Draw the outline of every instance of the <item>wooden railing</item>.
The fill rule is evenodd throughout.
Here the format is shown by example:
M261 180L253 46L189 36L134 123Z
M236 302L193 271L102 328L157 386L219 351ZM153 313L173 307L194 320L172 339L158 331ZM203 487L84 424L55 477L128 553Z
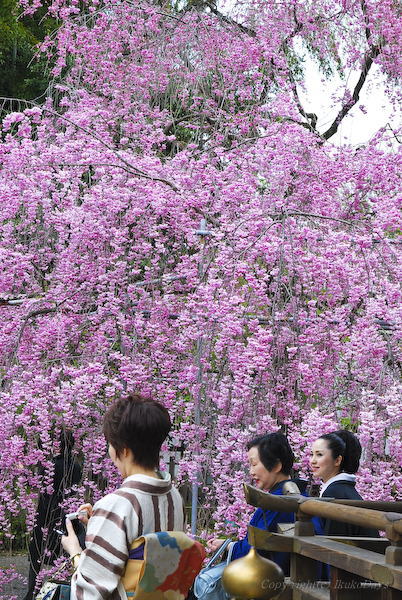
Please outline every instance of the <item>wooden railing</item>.
M286 588L279 598L285 600L402 600L402 503L373 502L315 499L297 495L281 496L268 494L245 484L246 501L251 505L262 509L296 513L296 521L294 531L285 533L272 533L249 526L249 541L256 549L290 553L290 578L286 578ZM385 531L386 538L329 537L315 535L311 515ZM330 565L330 582L317 580L320 563Z

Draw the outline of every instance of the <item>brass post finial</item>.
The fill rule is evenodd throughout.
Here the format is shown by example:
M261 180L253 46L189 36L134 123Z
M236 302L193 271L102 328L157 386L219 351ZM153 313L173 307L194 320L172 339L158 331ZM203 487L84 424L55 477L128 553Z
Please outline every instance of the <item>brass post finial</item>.
M278 595L282 592L284 585L284 575L282 569L274 562L260 556L253 547L246 556L233 561L224 570L222 576L222 584L225 590L234 598L244 600L268 600Z

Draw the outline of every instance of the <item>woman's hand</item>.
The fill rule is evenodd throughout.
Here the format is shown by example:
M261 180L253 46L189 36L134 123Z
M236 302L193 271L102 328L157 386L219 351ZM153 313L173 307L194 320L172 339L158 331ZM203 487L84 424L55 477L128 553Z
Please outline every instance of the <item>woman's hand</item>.
M82 549L79 543L79 541L74 531L73 526L70 520L66 518L66 523L67 535L63 535L61 538L61 543L64 549L71 557L76 555L82 552Z
M79 515L78 518L82 523L86 526L90 517L92 516L93 512L93 508L91 504L90 503L86 503L86 504L81 505L78 510L80 512L85 512L86 514Z
M217 551L222 545L225 541L225 539L217 538L216 538L209 540L209 542L207 544L207 548L209 552L213 553Z

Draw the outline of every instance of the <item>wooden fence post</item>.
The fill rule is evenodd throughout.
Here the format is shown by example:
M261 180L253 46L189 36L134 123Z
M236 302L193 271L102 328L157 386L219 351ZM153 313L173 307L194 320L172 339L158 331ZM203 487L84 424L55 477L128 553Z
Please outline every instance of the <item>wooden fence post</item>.
M336 567L330 567L330 600L363 600L363 590L361 590L360 586L362 578L352 573Z
M290 559L290 580L294 583L305 583L312 586L317 580L317 576L319 569L319 563L311 558L299 555L295 547L296 552L292 552ZM315 536L314 526L310 517L298 511L296 517L297 519L295 523L295 536ZM293 600L302 600L303 596L303 589L297 590L296 587L293 591ZM297 547L297 542L295 539L294 543Z
M391 564L397 566L402 566L402 540L391 542L391 545L386 548L385 555L385 559L386 563ZM384 587L382 590L381 600L401 600L402 596L402 591L398 590L388 587Z

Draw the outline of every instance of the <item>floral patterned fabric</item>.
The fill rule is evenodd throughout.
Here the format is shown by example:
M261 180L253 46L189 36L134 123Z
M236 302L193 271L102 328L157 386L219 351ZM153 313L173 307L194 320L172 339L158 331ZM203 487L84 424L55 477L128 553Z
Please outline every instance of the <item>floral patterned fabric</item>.
M158 532L139 537L130 547L134 550L144 545L144 560L129 559L123 579L123 584L129 599L140 600L183 600L187 595L188 591L201 568L205 555L204 547L182 532Z

